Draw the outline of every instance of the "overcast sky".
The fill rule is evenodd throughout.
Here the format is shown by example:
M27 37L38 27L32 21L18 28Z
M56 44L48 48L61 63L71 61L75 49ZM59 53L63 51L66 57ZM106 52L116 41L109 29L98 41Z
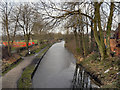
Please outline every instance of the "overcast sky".
M22 3L22 2L38 2L39 0L1 0L0 2L3 2L3 1L8 1L8 2L18 2L18 3L21 2ZM54 2L64 2L64 1L71 1L72 2L72 1L82 1L82 0L50 0ZM0 25L0 36L2 33L1 25ZM118 17L116 17L116 20L119 21L120 24L120 18L119 18L119 20L118 20ZM49 0L41 0L46 2L49 1ZM118 2L120 2L120 0L113 0ZM106 1L109 2L110 0L104 0ZM0 24L2 24L0 23ZM89 1L89 0L88 0ZM120 16L119 17L120 17Z
M38 2L40 0L1 0L0 2L3 1L16 2ZM84 0L52 0L50 1L58 2L72 2L75 1L73 2L78 1L80 2ZM110 2L112 0L103 0L106 2ZM116 2L120 2L120 0L113 0ZM50 0L42 0L44 1L48 1ZM99 2L101 0L98 0ZM92 1L97 1L95 0ZM89 1L90 0L88 0L88 1Z

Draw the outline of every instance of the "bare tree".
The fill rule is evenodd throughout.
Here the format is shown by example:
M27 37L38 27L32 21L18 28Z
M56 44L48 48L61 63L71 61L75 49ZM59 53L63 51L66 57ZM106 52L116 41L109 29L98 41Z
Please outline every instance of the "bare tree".
M27 4L25 3L20 5L21 8L19 8L21 12L20 14L19 21L20 22L18 22L20 27L22 28L24 36L24 38L26 42L27 49L29 50L29 44L28 46L30 38L30 37L32 30L32 28L34 20L34 10L30 4L28 2Z
M0 7L2 15L2 23L7 34L8 50L9 57L10 55L11 57L11 52L10 39L10 34L9 27L10 23L8 22L10 22L9 18L10 18L11 11L13 6L12 7L11 3L5 2L1 2Z
M102 60L107 57L110 56L110 44L109 46L110 38L110 33L112 25L113 16L115 7L114 8L115 4L114 2L110 2L108 8L109 6L109 15L107 19L107 24L105 28L106 28L107 36L107 49L105 46L103 34L103 29L101 23L102 23L101 16L101 9L100 9L103 4L107 2L103 2L105 1L103 0L100 2L81 2L79 7L81 8L73 10L72 10L65 8L60 8L56 7L55 3L53 4L54 3L49 4L49 5L43 2L42 3L46 12L47 16L48 16L57 20L61 20L60 19L62 20L67 18L73 15L79 14L84 17L87 17L89 20L90 21L93 23L93 26L89 25L91 24L86 22L87 21L82 20L82 23L88 24L91 28L93 31L95 40L98 46L101 57L101 61ZM85 12L80 10L82 10L82 6L86 6L84 5L90 5L91 7L91 8L87 10L92 10L93 16L92 16L88 14L84 13ZM48 7L54 11L58 11L62 13L58 15L54 15L50 13L47 9L48 9Z
M12 11L12 13L10 17L11 23L12 23L11 30L12 28L11 32L12 31L11 35L12 39L11 37L12 42L11 40L11 45L13 48L13 43L15 39L15 37L17 33L18 30L19 32L19 27L18 23L20 15L20 9L16 6L15 6Z
M44 30L44 25L45 25L42 19L42 18L39 13L35 13L38 14L34 17L38 20L34 20L36 21L34 22L32 28L32 32L38 41L38 42L39 47L42 40L42 32L46 30Z

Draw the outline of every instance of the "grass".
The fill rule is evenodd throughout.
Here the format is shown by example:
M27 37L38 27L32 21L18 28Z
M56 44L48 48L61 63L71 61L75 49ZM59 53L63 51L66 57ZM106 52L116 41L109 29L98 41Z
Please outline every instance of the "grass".
M34 65L28 65L30 66L26 67L22 74L22 75L19 80L18 83L18 88L30 88L32 84L31 77L31 75L34 69Z
M100 56L98 52L93 52L86 57L84 58L81 57L79 53L78 55L79 49L76 49L75 40L73 39L69 40L68 42L68 39L66 44L65 42L65 47L71 52L73 53L77 61L77 64L81 64L85 69L86 71L90 73L92 77L96 77L94 79L98 78L97 79L97 81L102 84L101 87L102 88L120 88L120 75L116 75L119 71L120 73L120 58L118 57L107 58L102 61L100 60ZM107 70L110 69L107 73L103 73Z
M12 69L16 67L23 59L19 59L19 61L15 64L11 65L11 67L10 67L5 71L2 73L2 77L3 76Z
M38 53L41 49L42 48L37 48L39 49L35 50L35 53Z
M48 46L47 48L43 50L43 52L38 55L37 58L40 58L49 48Z
M12 51L16 50L16 47L12 47L11 51Z
M31 76L35 68L35 64L33 62L32 64L25 68L25 69L22 74L22 75L18 81L18 88L31 88L32 83ZM39 58L50 48L48 47L42 51L36 58ZM40 48L39 51L41 50ZM38 50L37 51L38 53Z
M23 59L20 59L19 61L12 65L13 64L5 63L9 65L7 65L8 67L6 70L6 71L3 72L2 75L3 76L12 69L16 67ZM26 55L28 51L26 50L25 50L21 52L20 53L21 56L25 56ZM32 55L34 54L30 54L30 56Z
M40 48L39 47L36 51L35 49L35 53L38 53L39 51L47 46L47 44L42 45Z
M18 88L30 88L32 84L31 79L31 75L33 72L35 68L35 64L33 64L29 65L29 66L25 68L19 80L18 81ZM4 75L9 71L18 65L23 59L21 59L15 64L14 64L10 67L4 72L1 74ZM39 58L48 50L50 46L48 47L41 52L36 58L38 58L39 56ZM47 44L45 44L41 46L42 47L34 51L37 52L35 53L39 52L39 51L47 46ZM21 55L24 56L26 54L27 50L23 51L25 52L21 52Z
M107 58L102 61L100 59L99 54L95 53L93 54L92 54L85 58L83 61L79 62L79 64L81 64L84 68L85 66L85 69L100 80L103 85L100 86L103 88L110 88L110 87L114 88L118 88L118 80L120 81L120 79L118 79L117 75L117 74L119 71L119 67L118 63L120 60L118 57ZM109 69L109 70L106 74L105 71L107 70Z

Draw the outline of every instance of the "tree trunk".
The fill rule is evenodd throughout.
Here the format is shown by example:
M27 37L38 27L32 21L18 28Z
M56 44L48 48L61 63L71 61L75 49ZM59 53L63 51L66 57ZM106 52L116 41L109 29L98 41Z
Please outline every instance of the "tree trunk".
M92 52L93 51L95 47L93 47L94 45L94 40L93 42L94 37L92 27L91 29L91 43L90 52ZM93 26L93 22L91 22L91 26Z
M101 23L100 10L100 5L98 3L97 7L97 11L96 9L97 13L97 20L98 18L97 22L98 20L98 25L100 37L101 44L104 51L106 48L105 47L104 40L103 29L102 31Z
M101 46L100 47L102 54L105 54L101 56L104 56L103 60L106 56L107 58L106 51L104 40L103 29L102 31L101 23L100 10L100 4L97 3L96 6L97 4L96 9L96 13L98 26L99 29L100 41Z
M112 20L113 14L114 10L113 12L114 8L114 4L115 3L111 2L110 12L107 24L107 31L106 38L107 50L107 55L110 56L110 34L111 36L110 32L111 34L111 30Z
M95 4L95 11L94 24L94 37L98 46L101 57L101 60L104 60L106 57L106 51L104 47L103 48L103 43L105 42L101 42L101 38L100 40L98 34L97 30L97 26L98 12L98 5L96 1Z
M79 42L78 41L76 28L75 27L74 33L76 44L76 49L80 47L77 46L79 46Z
M94 30L94 37L98 46L99 51L101 56L101 60L104 60L106 57L106 52L105 48L103 48L100 41L96 30Z
M87 56L90 51L90 50L89 40L90 42L89 38L88 29L88 24L86 25L87 31L85 38L84 37L85 41L86 50L86 54ZM88 23L87 16L86 18L86 19Z
M80 54L83 58L83 45L82 42L83 44L82 39L82 34L79 30L79 44Z
M85 40L84 33L82 33L82 40L83 52L83 57L87 55L86 53L86 49Z
M17 20L16 22L15 29L13 34L14 34L12 39L11 46L13 49L13 43L15 39L17 27Z
M10 41L10 37L8 27L8 17L6 13L6 27L7 35L8 47L8 56L11 56L11 52Z
M26 38L26 46L29 53L29 43L30 37L27 33Z

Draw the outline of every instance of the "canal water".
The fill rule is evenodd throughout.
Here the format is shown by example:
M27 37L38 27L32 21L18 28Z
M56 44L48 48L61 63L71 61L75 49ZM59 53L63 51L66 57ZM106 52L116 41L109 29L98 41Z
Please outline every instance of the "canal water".
M85 74L84 71L85 70L76 69L76 61L72 53L71 53L64 47L65 41L62 41L62 42L54 44L48 51L41 61L33 77L32 82L32 88L78 88L85 87L90 88L94 86L94 87L98 87L97 86L93 84L92 86L91 83L90 76ZM85 85L81 84L84 83L85 83Z
M76 65L75 73L74 74L72 83L72 87L70 87L74 90L76 88L100 88L96 83L95 85L95 80L93 83L93 80L90 76L81 65Z

